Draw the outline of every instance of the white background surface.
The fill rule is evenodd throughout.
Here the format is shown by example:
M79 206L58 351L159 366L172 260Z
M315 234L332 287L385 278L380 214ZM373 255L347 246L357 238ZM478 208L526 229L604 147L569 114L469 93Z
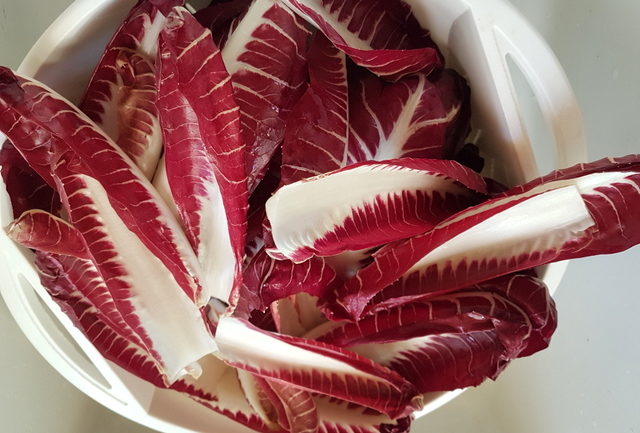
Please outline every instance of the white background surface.
M550 349L531 358L515 361L497 381L467 392L452 403L415 423L412 432L417 433L517 433L640 432L639 396L640 380L640 321L636 320L640 303L640 289L636 272L640 264L640 248L619 255L586 259L572 262L556 296L560 324ZM640 2L632 0L512 0L545 37L563 63L583 108L591 158L640 152L640 25ZM0 300L0 431L10 433L141 433L150 431L112 414L87 398L60 377L26 341ZM0 0L0 64L15 67L31 45L70 0ZM534 114L531 129L540 146L545 137ZM527 94L524 90L522 103L529 108Z

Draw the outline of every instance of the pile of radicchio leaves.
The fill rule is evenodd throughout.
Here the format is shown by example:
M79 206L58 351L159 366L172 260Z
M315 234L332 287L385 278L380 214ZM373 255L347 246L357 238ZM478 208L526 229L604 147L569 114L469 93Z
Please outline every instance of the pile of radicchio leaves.
M16 219L6 230L13 240L35 251L35 262L47 291L105 357L155 386L172 389L255 430L266 432L408 432L412 413L422 407L424 394L476 385L499 374L511 360L546 348L557 323L554 303L533 268L550 262L627 249L640 241L640 156L609 159L561 170L510 190L480 175L482 160L465 139L470 129L469 89L461 75L444 67L441 53L401 0L218 0L193 15L177 0L142 0L133 8L108 45L77 108L39 82L0 68L0 131L8 137L0 154L2 173Z

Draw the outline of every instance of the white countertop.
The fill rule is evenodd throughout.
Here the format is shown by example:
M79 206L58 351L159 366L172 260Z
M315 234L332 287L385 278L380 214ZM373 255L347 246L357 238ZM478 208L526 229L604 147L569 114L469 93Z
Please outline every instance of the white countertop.
M635 270L640 264L640 247L622 254L572 261L556 296L559 315L559 327L549 349L530 358L515 361L498 380L466 392L450 404L415 422L413 433L525 433L640 432L639 398L636 391L640 388L640 321L635 320L640 304L640 289ZM548 40L564 66L582 105L587 128L590 159L640 152L640 25L640 3L636 0L512 0ZM54 371L27 342L0 299L0 420L1 431L11 433L133 433L150 431L109 412L83 395ZM70 0L0 0L0 64L15 66L44 29ZM544 137L534 117L531 128L534 137ZM524 91L523 105L529 105Z

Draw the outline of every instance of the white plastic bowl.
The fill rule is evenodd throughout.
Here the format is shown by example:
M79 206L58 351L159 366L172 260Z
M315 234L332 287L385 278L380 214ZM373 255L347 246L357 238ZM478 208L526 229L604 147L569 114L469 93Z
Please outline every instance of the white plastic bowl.
M512 185L538 176L534 154L522 120L507 60L511 59L527 79L555 141L555 166L559 168L584 161L586 156L583 126L579 107L564 72L548 46L523 18L504 0L405 0L411 4L418 19L427 28L444 52L448 62L466 76L472 90L474 136L487 160L487 173ZM174 392L158 389L105 360L73 325L41 286L29 251L17 246L0 229L0 292L15 319L32 344L59 373L85 393L108 408L136 422L166 433L246 432L250 430ZM80 97L90 74L110 36L135 1L131 0L76 0L45 32L30 51L19 68L20 72L42 81L74 101ZM459 395L463 390L428 395L428 403L417 417L432 411ZM544 278L551 290L555 291L567 265L561 263L545 267ZM11 208L4 187L0 184L0 225L4 227L12 221Z

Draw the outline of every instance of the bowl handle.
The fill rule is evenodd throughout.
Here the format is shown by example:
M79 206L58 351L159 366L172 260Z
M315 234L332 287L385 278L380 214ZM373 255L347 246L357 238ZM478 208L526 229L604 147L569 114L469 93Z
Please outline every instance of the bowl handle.
M511 3L505 0L467 0L476 14L481 11L484 21L489 22L493 35L507 82L497 82L496 85L509 86L508 91L515 98L516 93L507 59L512 58L513 63L523 74L533 92L546 123L553 134L555 142L555 168L563 168L587 161L587 148L581 109L568 78L557 57L544 39ZM557 290L569 263L565 261L546 266L539 270L552 294ZM518 109L516 122L524 129ZM479 5L473 9L473 4Z
M508 81L495 83L500 86L509 86L503 91L516 95L507 59L511 58L516 67L522 72L534 94L546 123L552 132L555 142L555 168L562 168L586 161L587 155L584 125L579 104L568 79L560 63L544 39L520 13L507 0L467 0L476 16L481 13L485 31L492 31L497 53L492 53L499 58ZM521 119L512 119L522 123Z
M61 374L83 392L111 409L127 417L144 410L153 397L153 388L143 383L137 385L135 395L128 389L131 384L125 385L122 379L126 377L118 367L104 359L85 336L76 327L40 284L38 275L28 257L33 255L27 250L16 246L4 233L0 233L0 274L4 283L0 286L0 292L21 330L40 354Z

